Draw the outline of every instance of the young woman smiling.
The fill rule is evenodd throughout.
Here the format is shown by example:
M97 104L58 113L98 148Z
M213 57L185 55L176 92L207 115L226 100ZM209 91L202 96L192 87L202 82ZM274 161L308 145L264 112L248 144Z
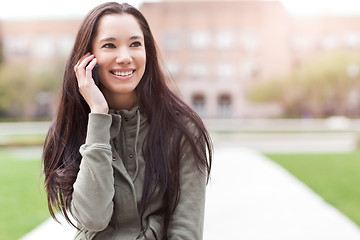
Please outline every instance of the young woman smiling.
M202 239L204 215L205 189L211 169L212 149L210 137L198 115L171 91L167 85L167 80L159 65L155 42L147 22L138 10L127 4L112 3L104 3L92 10L85 18L81 26L65 70L61 97L56 117L48 133L44 147L43 159L45 180L50 213L54 217L58 209L70 223L69 212L77 222L72 224L79 229L76 239ZM96 64L99 86L95 84L92 75Z

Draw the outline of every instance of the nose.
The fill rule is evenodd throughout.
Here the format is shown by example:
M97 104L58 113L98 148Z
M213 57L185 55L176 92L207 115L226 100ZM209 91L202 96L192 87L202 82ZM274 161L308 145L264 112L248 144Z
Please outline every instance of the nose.
M132 58L130 53L128 49L124 48L119 48L116 58L116 63L126 65L130 64L132 62Z

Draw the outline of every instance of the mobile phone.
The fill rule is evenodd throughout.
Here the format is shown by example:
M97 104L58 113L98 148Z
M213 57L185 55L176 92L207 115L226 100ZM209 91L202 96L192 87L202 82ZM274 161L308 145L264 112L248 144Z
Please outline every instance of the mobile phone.
M92 77L96 85L99 87L98 71L98 65L96 64L92 70Z

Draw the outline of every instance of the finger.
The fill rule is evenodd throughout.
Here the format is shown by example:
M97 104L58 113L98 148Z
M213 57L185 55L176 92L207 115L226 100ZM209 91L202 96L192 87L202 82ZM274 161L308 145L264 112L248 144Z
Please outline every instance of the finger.
M97 62L97 59L94 57L88 64L86 67L86 70L90 70L91 71L95 66Z
M78 79L78 81L82 81L86 79L86 73L85 69L88 64L94 57L94 55L93 55L85 54L82 59L78 60L80 61L78 65L76 66L76 70L75 72Z
M78 69L82 68L85 69L86 67L93 58L94 60L95 56L94 55L90 55L86 57L80 62L79 66L78 64Z
M86 54L82 56L79 60L79 62L81 62L87 57L91 55L90 51L89 53L88 51Z
M90 56L91 55L89 52L87 53L80 58L74 67L75 72L77 69L79 69L80 62L81 63L82 63L84 59Z
M76 73L78 65L79 65L80 61L80 60L75 64L74 69L75 74Z

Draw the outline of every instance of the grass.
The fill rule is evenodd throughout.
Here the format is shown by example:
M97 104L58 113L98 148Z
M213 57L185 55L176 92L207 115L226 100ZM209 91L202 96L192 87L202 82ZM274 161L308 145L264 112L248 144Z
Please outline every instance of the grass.
M49 217L47 209L46 197L42 187L43 180L39 178L41 167L41 163L39 158L29 159L24 160L20 157L16 157L9 149L0 148L0 204L1 208L0 215L0 239L13 240L18 239L25 234L34 228Z
M328 202L346 215L358 225L360 226L360 174L360 151L355 151L357 152L342 154L267 154L268 157L282 166L311 188Z
M43 145L45 139L45 135L43 134L32 134L28 135L9 135L1 136L0 134L0 146L39 146Z

